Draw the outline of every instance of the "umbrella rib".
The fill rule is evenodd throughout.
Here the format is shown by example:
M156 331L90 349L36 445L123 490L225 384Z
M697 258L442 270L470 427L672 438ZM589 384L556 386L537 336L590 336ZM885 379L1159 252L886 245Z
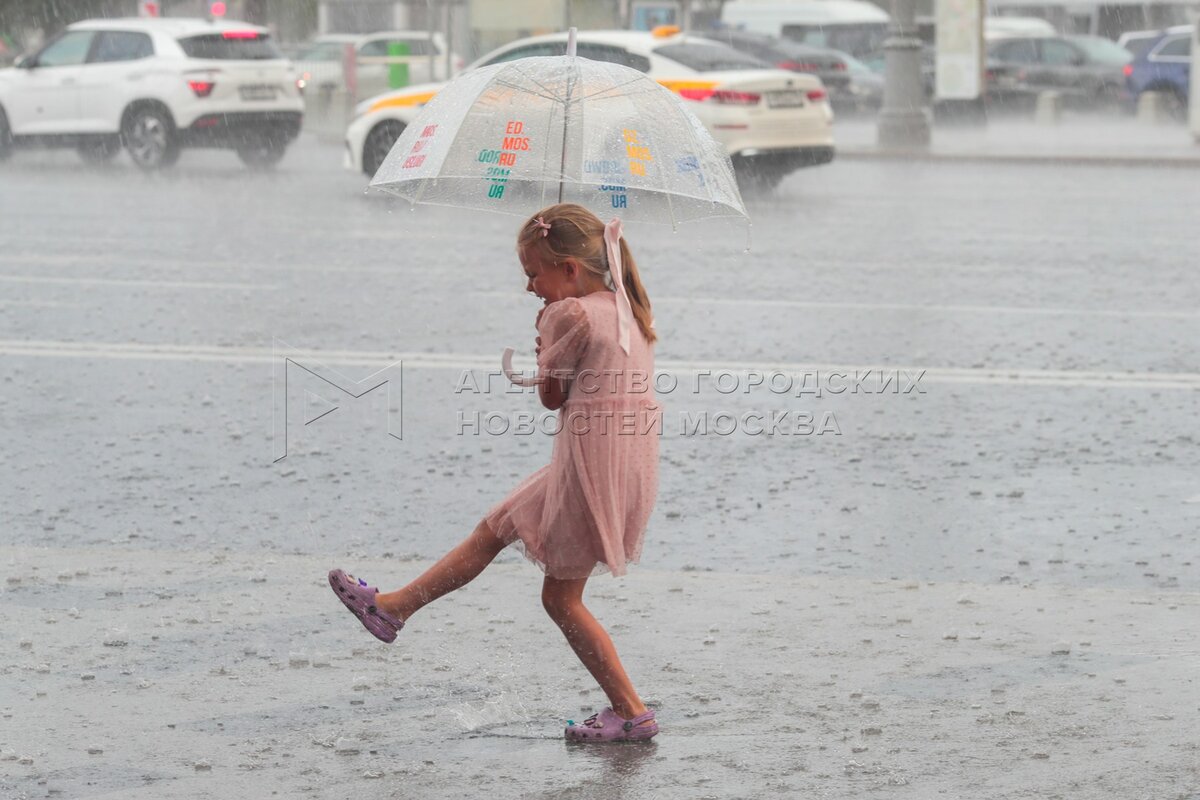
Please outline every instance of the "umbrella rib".
M502 78L497 77L495 83L500 83L516 90L543 97L546 99L558 102L563 102L560 95L555 94L552 89L524 70L518 63L514 63L511 67L512 71L516 72L533 84L537 86L545 92L545 95L540 95L536 92L529 91L526 87L522 87L511 83L504 82Z
M643 75L639 76L623 83L607 87L585 96L586 99L591 99L608 92L616 91L630 85L636 84L649 79ZM632 95L634 93L628 93L620 95L616 95L614 99L624 98ZM651 91L649 86L643 92ZM658 86L658 84L653 85Z
M527 86L523 86L503 80L497 79L488 86L503 86L514 90L518 92L536 97L540 97L555 102L562 103L563 101L561 97L551 94L544 94L540 92L533 91ZM548 93L550 90L531 78L530 80Z
M564 117L561 155L559 173L558 204L563 202L565 183L565 168L568 145L567 133L568 129L572 98L571 96L576 76L575 58L572 54L569 66L569 72L567 80L567 89L563 112Z
M553 122L554 112L558 105L552 104L548 108L549 113L546 124L547 144L549 140L549 133ZM543 163L541 173L545 177L551 153L551 148L547 146L543 148ZM542 208L546 208L546 190L548 183L544 178L539 182L541 187L541 199L540 204Z

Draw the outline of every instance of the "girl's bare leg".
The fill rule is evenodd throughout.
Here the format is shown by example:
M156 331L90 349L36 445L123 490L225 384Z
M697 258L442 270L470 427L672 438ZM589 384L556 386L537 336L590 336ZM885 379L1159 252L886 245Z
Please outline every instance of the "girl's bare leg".
M646 707L636 692L622 665L609 635L583 604L582 595L587 579L561 580L545 577L542 596L545 609L563 632L577 656L596 680L609 699L613 711L623 718L629 719L646 712Z
M436 599L467 584L482 572L507 545L498 539L485 522L481 521L470 535L425 572L406 586L394 592L377 594L375 602L381 609L404 620L408 619L421 608Z

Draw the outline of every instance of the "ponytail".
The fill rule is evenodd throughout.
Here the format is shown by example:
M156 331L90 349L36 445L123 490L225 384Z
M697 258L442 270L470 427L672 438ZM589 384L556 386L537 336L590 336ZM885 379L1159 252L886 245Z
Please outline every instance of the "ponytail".
M644 337L648 343L654 343L657 338L653 328L653 318L647 293L643 285L634 259L624 237L620 241L620 249L623 272L622 280L635 318Z

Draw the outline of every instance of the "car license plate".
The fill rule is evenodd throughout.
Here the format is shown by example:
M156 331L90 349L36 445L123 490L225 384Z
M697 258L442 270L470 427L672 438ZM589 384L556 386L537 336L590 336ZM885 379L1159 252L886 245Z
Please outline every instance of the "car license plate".
M247 85L239 87L239 92L242 100L247 101L253 101L274 100L276 95L276 90L274 86L268 85Z
M804 106L806 98L804 91L792 90L785 91L775 91L767 92L766 95L768 106L772 108L795 108Z

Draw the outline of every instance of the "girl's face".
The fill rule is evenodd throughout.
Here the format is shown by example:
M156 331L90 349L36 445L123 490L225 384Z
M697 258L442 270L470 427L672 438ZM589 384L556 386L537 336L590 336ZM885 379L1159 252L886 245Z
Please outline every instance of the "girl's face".
M578 295L578 289L571 273L575 271L566 265L543 262L538 255L522 250L519 254L527 280L526 290L536 295L547 304Z

